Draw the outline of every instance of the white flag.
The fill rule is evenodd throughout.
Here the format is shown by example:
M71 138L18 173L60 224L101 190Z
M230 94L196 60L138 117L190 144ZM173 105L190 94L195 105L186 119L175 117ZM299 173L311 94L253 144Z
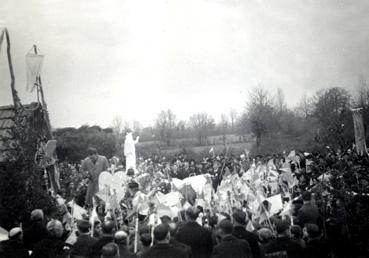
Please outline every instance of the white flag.
M41 71L42 66L44 57L44 55L40 55L31 53L27 53L26 55L26 59L27 79L27 84L26 88L27 90L31 90L31 93L34 89L34 86L37 81L37 76L39 76Z

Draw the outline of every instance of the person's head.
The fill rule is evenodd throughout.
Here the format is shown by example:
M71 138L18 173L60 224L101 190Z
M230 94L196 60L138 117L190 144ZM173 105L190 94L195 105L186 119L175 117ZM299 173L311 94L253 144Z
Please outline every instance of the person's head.
M77 223L77 227L79 232L83 234L85 234L89 232L90 230L90 225L89 221L85 220L78 220Z
M119 247L114 243L109 243L105 245L104 245L101 250L101 258L119 258Z
M154 230L154 238L157 242L161 243L165 242L169 242L170 237L169 234L169 229L170 231L169 225L165 224L159 224Z
M321 233L319 228L316 224L308 223L306 224L305 224L303 232L305 237L309 238L307 239L312 239L320 237Z
M40 209L36 209L32 211L30 216L30 220L35 222L36 221L40 221L44 220L44 214L42 210Z
M261 243L268 243L271 239L272 241L273 235L273 233L271 229L267 228L260 228L258 231L258 236Z
M61 238L63 234L63 228L62 223L58 220L52 220L48 222L46 227L48 232L51 237L57 238Z
M135 172L133 168L131 167L129 168L128 169L126 174L128 175L126 176L134 176Z
M245 226L247 223L247 214L241 210L237 209L232 215L234 224L236 226Z
M89 148L88 148L87 152L90 159L94 162L96 162L96 161L98 157L98 153L96 148L91 147Z
M137 182L132 181L128 183L128 190L131 195L133 195L139 190L139 186Z
M95 221L94 224L94 232L93 230L94 236L98 236L101 235L102 228L101 223L100 221Z
M148 247L151 245L152 239L151 234L149 233L144 233L140 235L140 240L143 246Z
M9 240L22 240L23 234L22 229L18 227L14 227L16 228L11 229L8 234Z
M304 191L302 194L302 199L304 202L308 202L311 201L311 193L307 191Z
M281 220L276 223L276 231L278 235L280 235L289 236L290 234L290 224L289 222L284 220Z
M121 230L119 231L117 231L114 235L114 239L115 243L117 243L119 245L126 245L127 243L128 234L125 231Z
M303 232L300 226L298 225L292 225L291 228L291 236L296 239L302 239L303 235Z
M188 208L185 213L186 220L192 220L192 221L196 220L199 214L199 212L197 208L198 207L192 207L192 206Z
M218 225L218 230L217 234L222 240L225 236L232 235L233 229L233 225L231 221L227 219L223 219Z
M161 217L160 218L161 222L169 225L170 222L171 224L171 218L169 216L165 215Z
M112 235L114 230L114 226L115 226L113 222L111 221L104 221L102 224L102 232L103 234L107 234Z

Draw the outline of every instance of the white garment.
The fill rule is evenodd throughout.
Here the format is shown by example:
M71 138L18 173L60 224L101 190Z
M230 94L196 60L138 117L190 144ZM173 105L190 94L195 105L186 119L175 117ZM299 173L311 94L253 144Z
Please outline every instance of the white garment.
M124 154L126 158L126 172L129 168L133 168L136 172L136 161L135 144L137 144L138 140L138 136L135 141L134 139L133 141L132 133L127 133L125 140L124 147Z

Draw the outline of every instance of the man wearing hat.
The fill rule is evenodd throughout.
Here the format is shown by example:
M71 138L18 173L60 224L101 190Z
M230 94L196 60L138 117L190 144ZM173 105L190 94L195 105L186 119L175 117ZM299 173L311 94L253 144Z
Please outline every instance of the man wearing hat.
M258 243L258 239L257 235L253 233L246 230L247 221L247 214L241 210L237 210L232 214L233 220L233 226L234 224L233 234L236 238L245 240L249 243L251 250L251 252L254 258L259 258L260 256L260 248Z
M86 257L90 254L92 246L97 242L96 238L90 236L90 225L89 221L85 220L78 220L77 222L78 234L77 240L74 244L71 249L71 258L82 256L82 257Z
M26 226L24 230L24 235L23 240L25 245L28 250L33 250L35 244L44 239L47 238L48 234L46 227L46 224L44 218L44 214L42 210L40 209L36 209L31 212L29 225Z
M133 258L136 256L128 250L127 245L128 234L124 231L120 230L121 231L117 231L114 236L114 242L117 244L119 252L120 257L129 258Z
M199 214L199 210L195 207L190 207L185 211L186 223L179 229L175 239L180 242L191 247L192 249L193 258L201 258L210 257L212 250L213 245L213 241L212 236L210 231L204 228L197 223L196 220Z
M298 258L303 256L303 249L300 243L290 238L290 223L284 220L277 221L276 229L277 233L277 238L272 240L272 241L264 246L265 255L268 257L274 257L277 255L284 255L290 258Z
M220 242L214 247L212 257L215 258L226 258L230 257L235 258L248 258L252 257L250 249L248 242L242 239L238 239L232 235L233 231L233 225L228 219L224 219L219 223L219 227L216 234L220 237Z
M114 242L114 232L115 226L113 222L111 221L104 221L102 225L102 234L95 244L92 247L92 255L89 256L93 257L100 258L101 254L102 247L107 244L110 243Z
M0 251L0 257L7 258L24 258L29 257L28 252L23 243L22 240L23 233L21 228L18 227L11 229L8 234L8 236L9 240L2 242L2 248Z
M95 194L99 191L98 182L99 176L101 172L106 171L109 167L109 163L106 157L101 155L98 155L96 148L89 148L88 151L88 157L83 160L81 166L81 171L86 172L89 180L85 201L85 205L87 206L91 206L92 204L92 199Z
M174 258L172 257L181 258L189 258L188 254L184 251L181 249L177 248L170 244L169 243L170 238L169 231L169 225L165 224L161 224L154 228L154 239L156 240L156 244L142 254L142 258L152 258L156 257L165 258Z

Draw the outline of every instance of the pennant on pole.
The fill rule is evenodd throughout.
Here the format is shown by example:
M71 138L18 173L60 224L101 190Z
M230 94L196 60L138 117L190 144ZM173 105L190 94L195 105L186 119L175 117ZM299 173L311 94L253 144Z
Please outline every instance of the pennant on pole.
M37 78L40 74L43 62L44 56L45 55L41 55L32 53L27 53L25 58L26 60L27 79L27 83L26 88L28 90L33 91L35 87L35 84L37 84Z
M361 112L361 108L357 109L352 110L353 114L354 129L355 137L355 142L357 154L360 155L368 154L365 139L365 132L362 114Z

